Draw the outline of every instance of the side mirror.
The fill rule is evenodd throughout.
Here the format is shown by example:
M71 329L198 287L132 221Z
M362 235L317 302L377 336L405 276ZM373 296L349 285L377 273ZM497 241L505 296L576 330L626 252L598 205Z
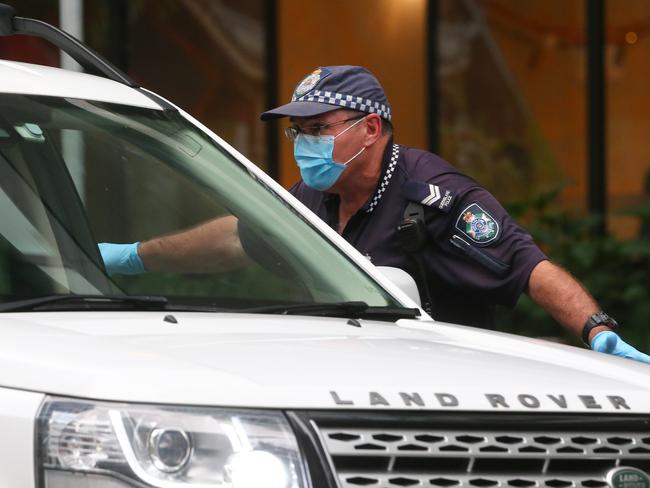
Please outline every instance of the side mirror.
M384 266L376 266L381 271L383 275L395 284L410 298L421 307L421 301L417 285L413 277L403 270L399 268Z

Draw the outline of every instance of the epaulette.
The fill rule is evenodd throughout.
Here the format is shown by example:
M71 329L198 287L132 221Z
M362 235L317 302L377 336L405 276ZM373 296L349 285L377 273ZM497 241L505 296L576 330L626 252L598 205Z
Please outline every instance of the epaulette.
M409 200L429 207L434 208L446 213L450 211L455 196L450 191L436 185L419 181L409 180L402 187L402 195Z

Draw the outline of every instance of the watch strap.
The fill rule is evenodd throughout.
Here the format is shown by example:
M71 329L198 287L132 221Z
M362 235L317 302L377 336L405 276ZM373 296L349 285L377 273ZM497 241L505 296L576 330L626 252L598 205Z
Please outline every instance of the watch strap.
M610 328L613 332L619 329L618 323L612 318L603 312L597 312L588 318L588 319L583 327L582 334L582 339L585 344L589 347L591 347L589 340L589 335L592 329L597 327L604 326Z

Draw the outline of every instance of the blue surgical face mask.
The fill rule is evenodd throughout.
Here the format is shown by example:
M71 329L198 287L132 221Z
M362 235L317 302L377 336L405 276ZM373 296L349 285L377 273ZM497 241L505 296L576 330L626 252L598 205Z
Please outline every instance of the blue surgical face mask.
M306 185L317 190L322 191L326 190L332 187L339 178L349 162L353 160L365 150L365 146L349 160L343 163L336 163L332 158L334 147L334 140L363 120L362 118L335 136L330 135L322 136L312 136L300 133L294 142L294 156L300 170L302 178Z

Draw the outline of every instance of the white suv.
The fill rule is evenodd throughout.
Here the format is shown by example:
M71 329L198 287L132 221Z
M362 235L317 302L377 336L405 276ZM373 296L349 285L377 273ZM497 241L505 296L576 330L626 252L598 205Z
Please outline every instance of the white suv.
M32 20L15 18L0 4L0 35L21 29L61 42L83 63L105 74L105 78L16 62L0 62L0 487L78 488L175 487L286 488L383 487L542 488L648 488L650 467L650 366L561 345L432 321L419 307L348 244L259 169L196 120L160 97L140 88L102 62L56 30ZM221 273L174 272L108 277L96 243L101 240L126 242L174 231L219 216L236 216L251 260L245 267Z

